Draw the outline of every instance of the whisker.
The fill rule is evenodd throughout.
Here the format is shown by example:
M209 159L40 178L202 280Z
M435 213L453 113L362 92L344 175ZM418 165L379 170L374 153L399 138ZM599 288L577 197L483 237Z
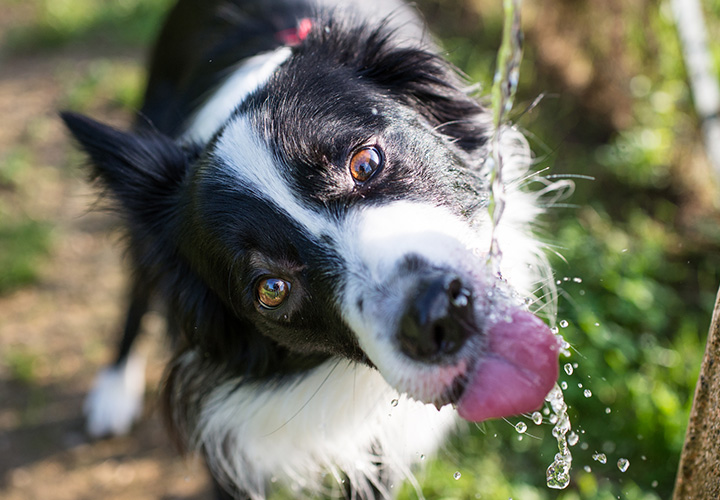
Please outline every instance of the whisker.
M272 431L264 435L263 437L269 436L282 429L300 413L312 400L318 393L328 380L338 366L342 360L338 359L331 369L324 378L312 394L302 406L281 425Z

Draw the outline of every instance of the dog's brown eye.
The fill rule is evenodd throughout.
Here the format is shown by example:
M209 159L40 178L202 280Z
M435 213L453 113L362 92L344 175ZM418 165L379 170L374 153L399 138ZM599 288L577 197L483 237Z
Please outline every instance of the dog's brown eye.
M365 182L380 168L382 161L382 157L380 151L375 147L363 147L354 153L350 161L349 169L352 176L356 181L361 183Z
M260 281L257 286L257 299L261 306L267 309L274 309L280 306L288 297L290 289L290 283L284 280L276 278L265 278Z

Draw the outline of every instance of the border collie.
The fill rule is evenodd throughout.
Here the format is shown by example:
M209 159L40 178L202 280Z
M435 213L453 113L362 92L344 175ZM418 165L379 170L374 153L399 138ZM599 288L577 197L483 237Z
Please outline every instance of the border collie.
M502 134L506 206L500 225L493 230L488 213L489 196L488 143L493 132L489 111L471 97L457 72L439 54L414 10L394 0L341 3L337 0L181 0L170 13L153 53L144 104L131 131L118 130L71 112L61 116L90 161L92 173L124 215L133 270L130 306L116 361L100 375L85 404L90 435L125 434L140 414L144 389L144 364L130 350L150 301L163 301L175 352L167 368L162 392L166 417L171 432L185 450L199 453L207 462L220 497L262 499L276 482L299 495L392 498L392 485L412 477L413 466L436 449L461 418L476 421L532 411L541 406L557 377L558 344L550 329L527 308L549 274L541 243L533 236L532 224L540 212L541 191L525 192L531 161L528 146L519 132L508 128ZM492 232L503 254L498 268L488 259Z

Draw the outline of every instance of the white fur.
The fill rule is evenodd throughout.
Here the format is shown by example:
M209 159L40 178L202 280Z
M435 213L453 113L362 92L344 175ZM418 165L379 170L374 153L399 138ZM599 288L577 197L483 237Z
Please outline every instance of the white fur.
M292 50L288 47L282 47L273 51L257 55L244 60L232 72L213 94L211 98L202 105L190 119L182 139L203 143L207 143L217 131L230 117L232 113L247 96L266 82L280 65L287 60Z
M295 222L304 226L308 233L317 236L334 232L335 229L324 216L311 210L305 205L301 203L286 181L283 175L283 168L273 156L268 147L260 139L245 116L238 116L230 120L217 142L216 155L235 173L238 183L283 211Z
M244 487L253 500L265 499L265 481L279 481L289 485L298 496L318 491L322 485L323 474L329 471L338 481L342 481L341 470L363 498L370 498L373 484L388 498L392 496L379 481L379 474L389 474L393 481L412 477L410 466L433 453L455 424L455 412L448 406L439 411L433 406L413 401L391 388L376 370L344 360L330 360L312 371L298 376L297 382L278 384L239 384L240 380L231 380L214 389L204 406L194 443L205 450L210 466L226 480Z
M84 410L86 417L86 428L89 435L93 437L101 437L109 435L122 435L127 433L135 421L139 419L142 413L145 384L145 359L139 355L130 356L122 365L108 367L99 373L85 401Z

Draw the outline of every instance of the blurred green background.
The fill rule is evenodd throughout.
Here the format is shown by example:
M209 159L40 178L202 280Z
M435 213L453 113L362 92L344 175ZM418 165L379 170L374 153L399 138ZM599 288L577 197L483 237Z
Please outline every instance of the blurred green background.
M719 278L720 249L717 185L707 161L668 1L632 0L540 0L526 3L523 12L526 43L514 120L528 135L543 175L579 174L595 180L577 179L574 194L548 210L540 231L557 253L553 258L560 296L558 315L563 336L573 345L572 355L561 362L577 365L571 376L561 371L573 429L581 436L573 451L572 483L565 491L549 490L545 485L545 470L558 449L548 424L537 426L526 416L474 426L456 439L418 476L427 499L608 499L648 500L670 498ZM0 0L21 22L6 27L2 52L4 60L50 56L64 50L88 50L88 63L80 74L58 67L62 84L58 105L86 112L129 116L138 108L143 79L142 58L138 57L150 43L170 0ZM34 146L44 135L38 132L0 150L0 294L8 295L32 285L53 253L53 218L38 219L17 208L19 196L32 190ZM420 0L418 5L454 62L487 92L491 82L502 23L501 0ZM715 66L720 58L720 0L703 0ZM522 419L530 429L522 436L513 425ZM404 485L400 498L416 498L411 486ZM629 460L630 467L622 473L616 464L621 457ZM607 455L606 464L592 458L598 452ZM542 101L530 106L543 93Z

